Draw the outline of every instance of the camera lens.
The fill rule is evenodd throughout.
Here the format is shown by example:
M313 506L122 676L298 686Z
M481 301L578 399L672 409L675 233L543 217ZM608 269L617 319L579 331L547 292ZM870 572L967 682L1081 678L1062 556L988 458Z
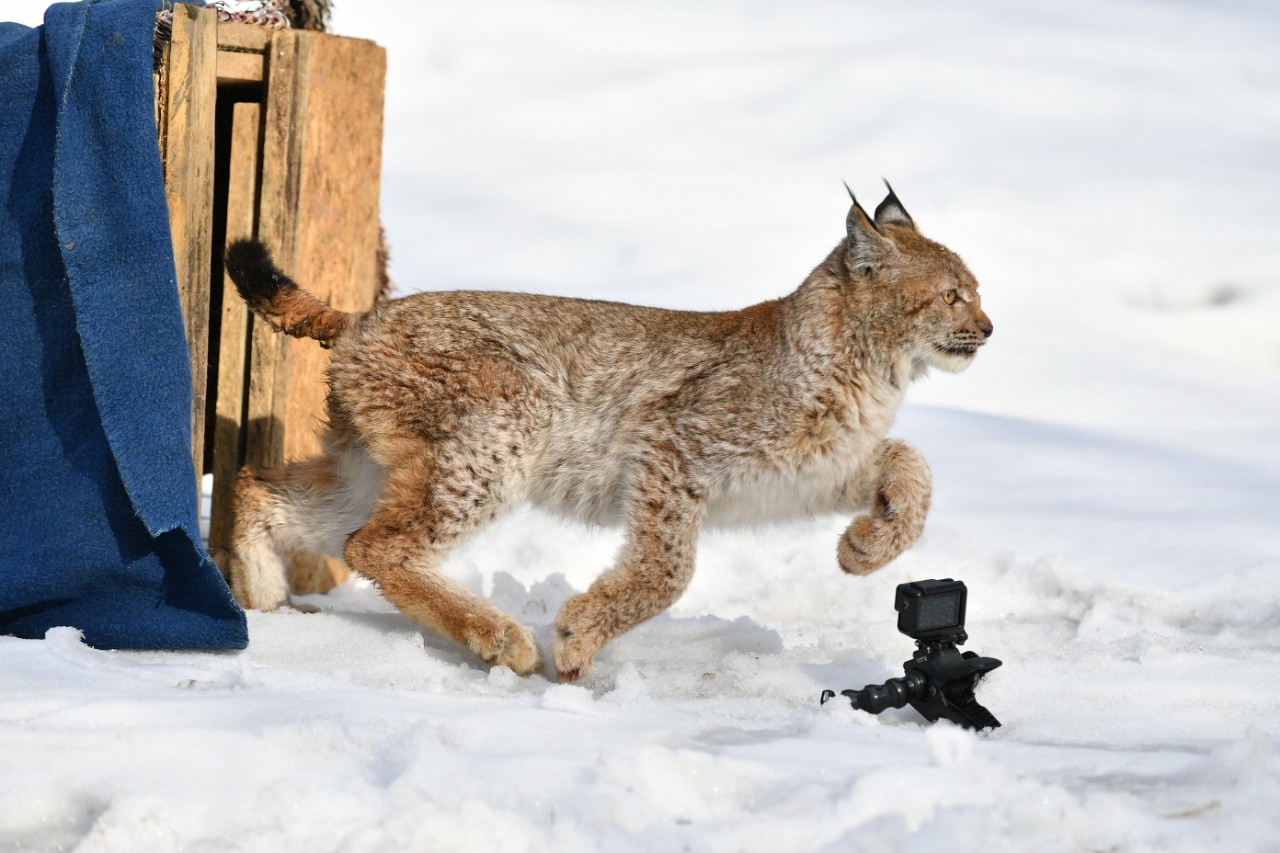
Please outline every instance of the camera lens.
M924 596L918 600L916 627L918 631L931 631L943 628L960 627L960 609L963 593L955 592L947 594Z

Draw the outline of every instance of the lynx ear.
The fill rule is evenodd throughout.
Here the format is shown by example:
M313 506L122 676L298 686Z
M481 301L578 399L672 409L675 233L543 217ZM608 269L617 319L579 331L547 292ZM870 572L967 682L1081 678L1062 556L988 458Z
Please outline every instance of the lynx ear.
M862 207L846 183L846 187L852 200L852 205L846 219L849 261L850 267L856 271L868 271L876 266L884 256L892 252L894 248L890 242L881 235L875 223Z
M885 185L888 190L888 194L875 210L874 221L877 227L888 225L905 226L917 230L914 222L897 197L888 181L884 180Z

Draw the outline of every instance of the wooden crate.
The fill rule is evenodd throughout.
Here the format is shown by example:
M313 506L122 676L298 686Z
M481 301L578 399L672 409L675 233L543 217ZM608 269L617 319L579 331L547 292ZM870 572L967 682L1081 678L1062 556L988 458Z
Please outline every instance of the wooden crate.
M271 248L279 265L305 287L343 310L366 310L379 294L379 199L385 51L372 42L303 31L272 31L240 23L219 23L215 11L184 4L175 6L172 39L164 49L157 75L157 117L178 278L192 362L192 444L197 476L211 470L214 481L209 549L225 572L231 531L230 499L237 469L244 463L269 466L317 452L316 429L324 414L326 351L313 341L283 337L250 314L222 269L223 249L233 239L256 236ZM293 560L294 591L322 591L347 575L339 561Z

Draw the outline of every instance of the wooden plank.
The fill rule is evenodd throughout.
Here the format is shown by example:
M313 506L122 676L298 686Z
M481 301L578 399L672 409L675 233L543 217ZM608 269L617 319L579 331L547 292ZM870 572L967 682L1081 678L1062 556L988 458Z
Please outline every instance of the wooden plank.
M277 264L287 271L294 270L296 238L300 222L298 202L301 138L305 131L305 73L300 73L299 41L294 31L275 32L268 47L263 144L262 188L259 212L259 236L272 250ZM282 334L273 334L267 324L254 317L250 403L259 400L250 422L249 453L257 449L265 458L263 464L278 465L285 461L288 389L294 346ZM297 554L289 556L291 588L298 593L324 588L306 580L295 586L292 582L295 573L307 577L323 574L324 558Z
M303 97L299 110L306 125L295 136L299 166L297 197L298 222L293 273L296 279L318 296L342 310L367 310L376 299L378 285L379 207L385 50L370 41L299 32L299 88ZM330 354L311 340L289 340L292 349L286 420L285 455L298 459L319 452L315 429L325 415L325 377Z
M214 168L214 141L216 94L216 12L181 3L174 8L172 39L166 51L162 144L166 190L179 291L188 339L192 373L192 444L198 493L203 466L209 323L209 299Z
M296 33L290 31L275 32L269 43L264 100L263 130L261 148L261 186L258 216L258 236L271 250L278 265L287 271L293 268L297 209L296 154L292 151L297 47ZM283 336L275 334L268 324L255 317L251 322L252 334L249 381L246 463L269 468L284 462L284 423L290 350Z
M237 470L240 464L241 441L245 423L244 399L248 368L249 312L229 276L224 273L222 288L213 462L214 486L210 522L209 549L217 564L226 572L233 527L232 501ZM226 214L226 236L228 244L238 239L253 237L255 233L259 161L258 154L262 109L259 104L244 102L232 106Z
M306 48L300 53L305 61L305 132L301 137L298 201L299 226L295 254L295 275L316 293L341 310L368 310L378 295L379 208L385 51L372 42L307 33L299 35ZM289 457L309 456L319 450L316 429L325 417L326 374L330 353L311 341L293 341L286 413L287 432L284 450ZM341 561L295 561L291 566L291 586L298 591L325 591L350 575Z
M218 24L217 41L220 50L234 49L261 53L265 52L271 39L272 31L268 29L254 25L237 22L222 22Z
M261 84L264 78L265 60L263 54L219 50L217 54L217 81L218 85Z
M259 236L272 249L280 266L309 290L345 310L366 310L376 298L382 122L385 52L371 42L293 31L275 33L268 51ZM317 430L324 418L328 353L315 342L268 335L255 319L250 392L250 444L260 465L305 458L319 452ZM323 591L349 574L340 562L298 557L291 559L291 585L296 592Z

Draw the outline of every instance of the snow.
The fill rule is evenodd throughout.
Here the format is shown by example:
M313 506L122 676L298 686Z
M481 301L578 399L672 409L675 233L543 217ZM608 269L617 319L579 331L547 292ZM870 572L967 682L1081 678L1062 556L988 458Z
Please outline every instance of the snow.
M251 648L237 655L93 651L68 627L39 642L0 637L0 849L203 850L1129 850L1275 850L1280 776L1280 193L1279 8L1267 2L882 4L729 2L404 4L365 0L338 6L337 30L376 40L390 50L383 202L400 290L496 287L692 308L734 308L789 291L838 239L847 202L841 178L873 204L886 175L924 231L962 253L979 278L996 334L971 371L915 386L894 432L920 445L935 471L936 499L924 540L888 568L864 580L841 575L833 557L840 518L703 536L696 579L676 608L609 645L581 686L484 670L464 651L414 628L361 580L304 601L324 612L250 613ZM898 582L954 576L969 584L969 648L1004 660L978 693L1004 727L978 735L899 711L873 717L817 696L899 675L912 644L896 632L891 598ZM447 571L529 623L547 649L555 608L611 562L621 536L518 512L454 555ZM37 24L42 2L7 0L5 15Z

